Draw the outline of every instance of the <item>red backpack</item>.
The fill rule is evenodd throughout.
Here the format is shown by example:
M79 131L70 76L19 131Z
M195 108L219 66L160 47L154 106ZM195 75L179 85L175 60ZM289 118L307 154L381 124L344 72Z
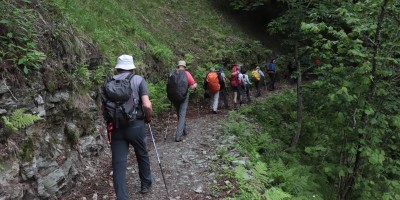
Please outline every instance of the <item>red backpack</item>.
M207 74L206 81L208 85L208 89L210 93L215 93L219 91L220 90L220 86L218 76L219 75L215 72L211 72Z
M237 65L233 66L232 71L232 73L229 79L230 81L231 86L234 87L238 87L240 85L240 81L238 75L239 74L237 70L237 66L235 66Z

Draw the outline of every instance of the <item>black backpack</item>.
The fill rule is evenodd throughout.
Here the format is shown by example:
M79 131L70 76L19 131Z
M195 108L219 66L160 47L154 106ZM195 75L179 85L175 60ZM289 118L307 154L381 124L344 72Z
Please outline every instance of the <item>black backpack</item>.
M188 89L188 79L185 71L183 70L177 70L173 72L171 72L168 76L167 89L167 96L170 101L174 103L180 103L187 97Z
M218 78L220 86L220 90L221 89L225 88L225 83L223 78L221 74L221 72L216 73L218 74Z
M109 77L104 85L104 90L105 98L104 105L106 113L106 117L107 121L113 120L112 121L115 128L119 128L128 127L130 121L136 120L137 113L139 104L139 99L134 97L133 96L133 92L131 86L131 80L134 76L134 74L130 74L124 79L119 80L114 78L114 76ZM129 108L128 102L131 98L133 103L132 102Z

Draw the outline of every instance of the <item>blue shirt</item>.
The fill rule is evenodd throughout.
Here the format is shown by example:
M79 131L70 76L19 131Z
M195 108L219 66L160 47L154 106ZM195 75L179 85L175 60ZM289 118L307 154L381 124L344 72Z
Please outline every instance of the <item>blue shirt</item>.
M275 73L276 72L275 65L274 63L267 63L269 64L265 65L266 69L267 72L269 70L274 72Z

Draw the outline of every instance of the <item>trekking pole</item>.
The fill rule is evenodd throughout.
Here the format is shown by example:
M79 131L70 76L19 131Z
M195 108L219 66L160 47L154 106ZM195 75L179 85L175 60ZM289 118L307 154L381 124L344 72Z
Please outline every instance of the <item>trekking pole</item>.
M172 108L172 101L171 103L170 107L171 106L168 114L168 118L166 131L164 137L164 141L165 143L166 139L168 131L169 124L170 120L170 116Z
M163 171L160 160L157 148L156 146L154 137L152 131L150 124L148 124L150 134L151 134L152 141L154 146L157 157L158 162L162 176L163 180L166 190L168 198L170 199L169 191L168 190L165 179Z

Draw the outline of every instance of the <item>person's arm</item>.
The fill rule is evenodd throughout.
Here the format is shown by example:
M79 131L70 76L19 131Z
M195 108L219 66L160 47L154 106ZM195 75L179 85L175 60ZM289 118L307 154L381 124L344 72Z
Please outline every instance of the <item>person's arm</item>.
M190 89L196 89L197 87L197 83L193 83L195 84L189 86Z
M221 73L221 75L223 79L224 84L226 87L227 84L227 82L226 78L225 73Z
M145 122L147 123L151 122L153 112L152 105L151 101L150 100L148 95L144 95L142 96L141 97L141 98L143 110L145 114Z
M266 78L265 77L264 73L260 70L258 70L259 73L262 78Z
M152 104L149 97L148 92L146 81L143 78L139 86L139 95L141 99L142 104L142 108L145 115L145 119L144 119L146 123L150 123L151 122L153 113Z
M185 71L187 75L188 79L188 84L190 89L195 89L197 88L197 84L191 74L187 71Z

